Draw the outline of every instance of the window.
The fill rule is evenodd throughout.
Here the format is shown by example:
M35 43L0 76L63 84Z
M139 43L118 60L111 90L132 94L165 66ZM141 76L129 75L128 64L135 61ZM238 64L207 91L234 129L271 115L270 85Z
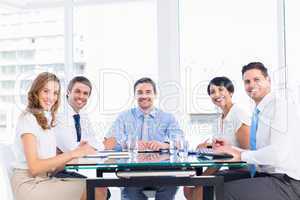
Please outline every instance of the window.
M269 68L274 71L279 67L278 58L278 38L277 31L278 27L277 18L277 4L271 0L261 1L257 0L237 1L232 0L220 1L216 0L206 1L189 0L187 1L181 1L180 8L181 58L181 67L184 83L187 86L191 96L191 106L188 112L192 113L211 112L215 112L206 92L207 83L212 78L216 76L227 76L234 81L236 92L233 98L247 102L248 100L243 90L243 85L241 81L241 70L242 66L253 61L261 61ZM255 10L255 15L252 11ZM207 104L212 106L207 107Z
M6 75L14 75L16 72L16 67L17 66L13 65L4 66L6 65L2 66L1 67L1 72Z
M180 49L181 71L182 84L185 89L187 100L185 104L187 113L205 115L219 112L212 103L206 91L208 82L214 77L219 76L226 76L232 80L235 86L235 92L233 96L234 101L247 105L251 104L249 99L244 91L241 73L242 66L254 61L261 61L271 70L270 74L274 84L280 65L278 55L281 39L278 33L278 4L271 0L259 1L261 0L246 0L242 1L228 0L224 1L212 0L208 1L190 0L182 0L180 3ZM206 132L206 134L196 134L200 137L205 137L213 132ZM208 130L216 130L212 128Z
M16 52L12 51L2 51L1 54L1 60L4 62L10 61L14 61L16 58Z
M13 107L19 111L25 108L26 102L26 95L31 82L40 71L50 71L51 69L43 66L55 65L53 70L58 73L64 72L64 46L63 33L64 29L63 24L64 9L62 8L36 9L38 10L24 9L4 10L0 11L0 89L0 110L2 118L8 119L7 117L11 110L6 108L9 103L13 102ZM5 129L1 130L0 140L6 136L9 138L11 134L11 130ZM11 127L12 123L8 124L10 121L1 120L2 126L5 127ZM42 52L47 52L47 54L40 53Z
M34 61L35 51L33 50L20 50L22 51L17 51L17 56L18 60L23 61L29 61L33 62Z
M299 10L300 6L299 2L295 0L291 0L289 1L285 1L286 7L286 47L287 74L288 88L292 90L293 97L292 95L292 97L299 105L300 101L300 81L299 77L300 71L299 65L300 66L299 56L300 48L300 37L299 39L300 29L299 24L297 20L300 16Z
M144 76L149 76L157 80L157 67L156 11L156 0L151 0L135 1L125 0L123 1L112 1L89 5L79 5L75 7L74 24L74 49L75 61L79 61L82 63L77 67L84 69L84 73L96 83L94 93L94 98L89 108L94 111L96 107L99 112L94 112L90 114L116 114L132 106L133 89L132 89L134 81Z
M17 66L18 72L21 73L31 72L35 69L35 65L19 65L21 66Z
M14 89L15 82L12 80L8 80L6 81L1 81L2 90L3 89L7 89L5 90L10 89L10 90Z

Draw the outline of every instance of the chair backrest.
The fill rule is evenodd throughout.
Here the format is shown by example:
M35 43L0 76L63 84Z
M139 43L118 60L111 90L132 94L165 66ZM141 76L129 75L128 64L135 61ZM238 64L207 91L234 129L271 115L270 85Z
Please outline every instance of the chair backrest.
M15 155L13 149L11 145L8 145L0 144L0 186L1 184L0 191L0 199L7 200L12 200L14 199L12 190L11 185L10 179L12 175L13 171L13 164L15 160Z

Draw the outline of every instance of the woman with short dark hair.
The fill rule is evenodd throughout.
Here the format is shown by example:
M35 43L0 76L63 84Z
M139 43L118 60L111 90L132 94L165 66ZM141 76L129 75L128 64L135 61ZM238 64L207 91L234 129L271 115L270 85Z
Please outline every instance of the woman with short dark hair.
M224 138L233 145L245 149L249 149L250 127L250 114L246 111L239 104L233 103L232 98L234 91L234 86L232 82L229 78L222 76L224 77L216 77L212 79L209 83L207 87L207 92L210 97L213 104L220 108L222 112L220 129L221 129L219 134L218 132L215 136ZM202 199L202 187L197 187L196 189L188 187L184 187L184 194L187 199ZM208 168L203 174L207 175L211 174L218 173L218 169ZM204 148L211 144L206 141L198 145L198 148ZM241 171L241 176L248 176L248 171Z

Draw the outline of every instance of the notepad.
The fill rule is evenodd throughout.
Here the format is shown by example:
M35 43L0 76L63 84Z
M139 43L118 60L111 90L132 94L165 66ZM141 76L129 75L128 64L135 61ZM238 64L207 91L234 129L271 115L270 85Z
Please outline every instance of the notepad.
M125 158L129 157L129 153L126 151L113 151L109 150L105 151L105 150L103 151L99 151L95 154L86 155L85 157L91 158L100 157L118 158Z
M217 152L215 151L211 148L200 148L195 151L191 152L188 153L191 154L195 154L199 156L209 156L213 158L214 159L219 159L232 158L234 157L230 154Z
M169 151L169 149L164 149L156 150L147 149L143 150L139 150L138 153L168 153Z

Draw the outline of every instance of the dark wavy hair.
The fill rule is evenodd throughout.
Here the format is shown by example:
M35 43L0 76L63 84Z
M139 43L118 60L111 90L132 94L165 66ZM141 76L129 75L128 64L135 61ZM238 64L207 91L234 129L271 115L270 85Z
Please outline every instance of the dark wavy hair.
M56 113L57 113L60 102L60 97L61 89L60 82L56 75L48 72L43 72L38 75L33 82L30 89L28 93L28 104L26 110L34 115L39 125L45 130L45 129L49 129L52 127L54 127L54 123L56 119ZM39 97L38 97L40 92L43 88L49 81L53 81L58 83L59 85L58 98L54 105L52 106L50 110L52 118L52 119L49 127L48 122L46 117L44 114L42 106L41 106L39 101Z

